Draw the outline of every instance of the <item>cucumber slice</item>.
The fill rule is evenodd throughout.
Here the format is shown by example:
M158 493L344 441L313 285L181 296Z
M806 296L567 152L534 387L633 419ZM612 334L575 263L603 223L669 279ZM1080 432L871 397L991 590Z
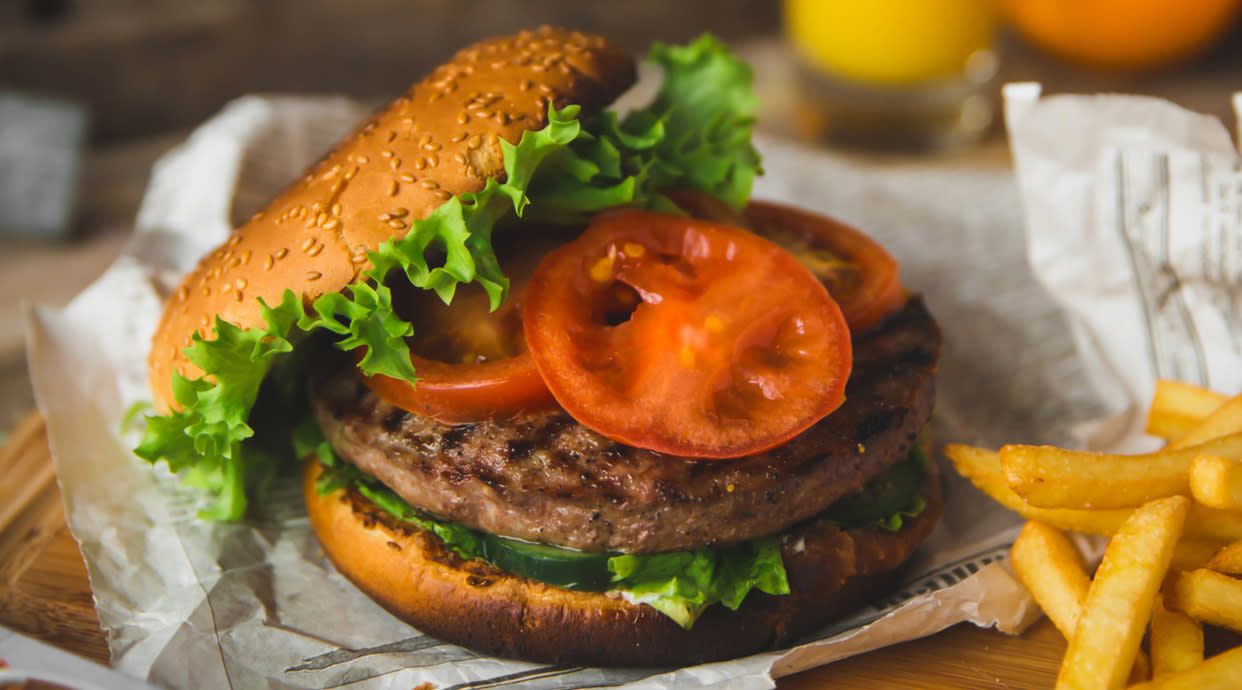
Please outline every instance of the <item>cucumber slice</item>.
M584 552L493 535L485 533L483 541L483 558L502 570L566 589L585 591L605 591L611 587L611 574L607 566L611 554Z
M922 451L916 446L904 460L890 468L886 473L868 483L861 491L842 498L831 505L822 513L821 518L849 527L866 526L908 509L914 504L925 478L924 463L926 459Z

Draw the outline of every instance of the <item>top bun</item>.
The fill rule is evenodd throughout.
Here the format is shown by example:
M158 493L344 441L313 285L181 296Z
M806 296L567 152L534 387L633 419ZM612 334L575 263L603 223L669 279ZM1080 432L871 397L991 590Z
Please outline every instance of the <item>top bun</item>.
M378 112L238 230L224 244L203 258L170 298L154 336L149 359L149 383L159 408L173 408L172 371L194 378L203 374L183 354L195 331L207 339L217 316L244 329L263 325L258 297L273 305L287 288L301 295L305 303L354 283L369 266L367 254L388 238L405 234L412 220L424 218L452 196L482 189L487 179L504 177L500 138L516 144L524 131L545 126L548 106L580 105L588 113L608 105L635 81L635 63L625 51L600 36L544 27L510 36L490 39L467 47Z

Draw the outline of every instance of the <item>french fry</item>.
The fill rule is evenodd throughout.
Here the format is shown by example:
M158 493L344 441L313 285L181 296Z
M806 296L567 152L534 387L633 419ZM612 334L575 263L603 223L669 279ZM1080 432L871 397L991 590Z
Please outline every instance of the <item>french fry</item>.
M1120 455L1068 450L1047 446L1007 445L1000 450L1002 468L1010 488L1032 505L1049 508L1089 508L1100 509L1134 507L1157 498L1189 494L1189 471L1192 460L1199 455L1208 454L1242 460L1242 432L1181 449L1167 449L1142 455Z
M960 474L968 479L978 488L1002 505L1027 519L1039 521L1057 528L1091 534L1110 535L1116 532L1133 511L1129 509L1100 511L1065 509L1047 509L1031 506L1009 488L1005 481L1001 467L1000 456L994 451L967 445L951 444L944 448L945 453Z
M1216 552L1206 564L1205 567L1214 571L1231 575L1242 575L1242 541L1235 541Z
M1091 581L1078 551L1064 534L1055 528L1037 521L1027 521L1011 549L1010 561L1020 581L1032 595L1043 611L1068 641L1073 635L1082 604L1089 590Z
M1146 428L1147 433L1173 442L1183 437L1219 407L1227 401L1227 396L1201 387L1177 381L1158 380L1148 417Z
M1189 473L1191 494L1200 503L1206 506L1223 510L1242 510L1242 462L1215 455L1199 455L1192 460Z
M1134 664L1159 586L1167 569L1183 527L1189 502L1184 496L1173 496L1151 502L1134 511L1110 542L1090 588L1060 670L1056 686L1058 690L1080 690L1121 688Z
M1236 690L1242 686L1242 646L1224 652L1204 662L1184 671L1158 678L1148 683L1131 686L1130 690Z
M1193 619L1242 632L1242 581L1208 569L1200 569L1182 574L1176 581L1169 604Z
M1091 582L1080 554L1066 536L1054 527L1035 521L1027 521L1011 549L1010 561L1019 579L1067 641L1073 636L1082 605L1086 598ZM1150 665L1145 655L1139 650L1130 678L1134 681L1146 679L1149 675Z
M1191 538L1217 541L1226 543L1242 539L1242 512L1234 511L1225 511L1209 507L1196 503L1191 503L1187 520L1186 535Z
M1170 570L1185 571L1206 567L1211 560L1224 546L1223 542L1184 538L1178 542L1170 566ZM1188 532L1191 527L1191 522L1196 513L1193 505L1188 512L1186 526L1183 532Z
M1186 670L1202 662L1204 658L1204 635L1202 625L1184 614L1166 608L1161 597L1157 596L1152 614L1150 643L1153 677L1156 678Z
M1170 443L1169 448L1184 448L1232 434L1242 432L1242 395L1238 395L1225 401L1184 435Z
M1027 503L1009 488L1002 473L1000 457L997 452L968 445L950 444L943 449L959 473L1000 504L1030 520L1036 520L1060 529L1090 534L1113 535L1132 513L1133 508L1103 510L1040 508ZM1242 514L1220 511L1192 504L1190 508L1185 527L1186 537L1223 543L1242 539Z

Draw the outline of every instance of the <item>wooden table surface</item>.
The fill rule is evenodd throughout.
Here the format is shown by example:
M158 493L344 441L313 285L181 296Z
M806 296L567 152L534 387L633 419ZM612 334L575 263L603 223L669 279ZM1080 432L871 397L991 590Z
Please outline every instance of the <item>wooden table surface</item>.
M42 419L33 414L21 423L0 451L0 476L21 479L0 483L0 624L105 664L109 653L93 607L89 581L77 546L66 526ZM890 688L949 689L1031 689L1052 687L1064 643L1051 625L1042 620L1022 637L1011 637L963 624L932 637L873 652L780 680L782 690Z

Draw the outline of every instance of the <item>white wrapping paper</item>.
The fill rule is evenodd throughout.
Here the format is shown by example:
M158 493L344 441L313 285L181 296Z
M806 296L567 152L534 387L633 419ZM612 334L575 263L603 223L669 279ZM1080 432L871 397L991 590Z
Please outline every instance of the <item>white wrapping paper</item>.
M1194 113L1162 100L1136 96L1054 96L1040 100L1039 84L1012 84L1005 87L1006 117L1027 219L1030 263L1039 280L1064 308L1088 375L1108 408L1119 413L1107 423L1088 428L1091 446L1137 450L1145 444L1139 433L1157 378L1175 379L1234 393L1242 389L1242 188L1238 153L1225 126L1217 118Z
M347 583L325 560L309 529L294 481L279 487L243 525L212 524L194 518L194 496L132 456L133 435L117 431L124 409L147 396L145 357L164 294L195 261L362 117L362 108L344 100L248 97L232 103L157 164L128 250L107 273L63 310L34 309L29 320L30 365L58 468L70 526L81 544L116 668L168 688L255 687L448 688L575 688L622 685L647 688L772 687L774 678L969 621L1015 634L1038 614L1002 563L1018 521L947 470L945 519L909 567L903 589L789 649L693 668L608 670L543 666L484 657L426 636L394 619ZM1103 347L1083 367L1073 345L1094 333L1094 312L1073 311L1073 290L1041 271L1043 282L1072 307L1075 333L1027 267L1020 198L1011 176L994 170L946 170L933 164L868 167L761 138L767 173L755 194L841 216L872 233L901 259L904 284L923 293L945 332L934 433L938 442L1066 442L1072 425L1139 400L1147 385L1120 368L1114 388L1140 397L1105 392L1103 406L1086 381L1109 382L1099 368L1117 364ZM1055 143L1082 149L1086 171L1073 203L1091 199L1091 132L1074 141L1072 128ZM1075 233L1065 228L1033 244L1039 258L1074 249ZM1034 137L1015 141L1019 161L1051 155ZM1052 189L1028 188L1022 199L1035 217ZM1108 278L1090 269L1072 279L1090 287ZM1221 373L1214 386L1238 381ZM1039 181L1023 168L1023 183Z

